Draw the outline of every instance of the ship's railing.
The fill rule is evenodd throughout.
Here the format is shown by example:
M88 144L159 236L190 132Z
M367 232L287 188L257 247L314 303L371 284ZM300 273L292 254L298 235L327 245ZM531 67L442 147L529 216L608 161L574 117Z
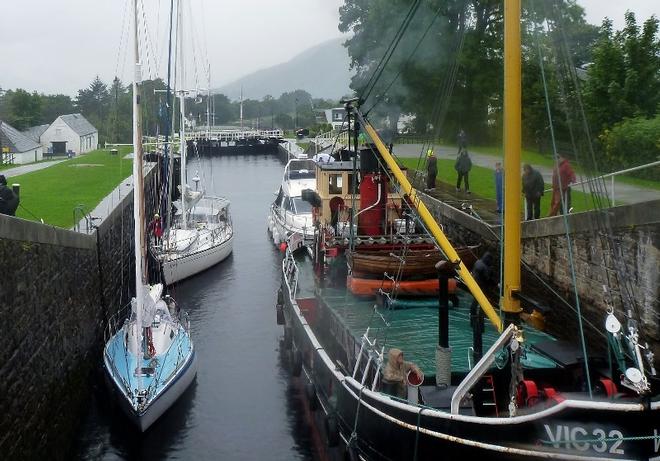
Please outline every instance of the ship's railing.
M186 140L194 140L207 139L225 141L236 141L246 139L282 139L284 136L284 132L278 129L276 130L224 130L211 128L211 130L207 130L206 128L200 128L200 129L186 133Z
M104 332L105 343L120 330L127 321L131 320L133 315L132 310L132 301L122 306L116 313L109 317ZM167 318L162 318L158 321L178 322L188 333L190 330L190 323L187 311L181 310L178 307L178 303L171 297L166 297L167 302L173 303L172 308L168 307L169 317Z
M356 358L352 376L356 380L358 380L358 376L361 372L360 384L364 385L373 369L373 375L371 379L371 390L374 391L378 383L383 362L384 354L384 346L378 350L376 339L372 340L368 337L370 328L368 327L362 337L359 351ZM364 356L367 360L363 367L362 360Z
M337 131L333 129L327 132L321 133L315 137L313 142L316 147L317 152L326 148L330 147L334 145L336 149L337 148L347 147L349 141L349 135L348 130Z
M284 139L284 130L231 130L211 129L210 131L206 129L193 130L186 133L186 139L192 141L207 139L218 141L237 141L247 139ZM147 145L163 144L166 136L160 135L158 136L147 136L143 137ZM177 144L179 141L179 134L175 133L169 136L169 144ZM106 147L110 145L106 143Z
M615 206L615 177L637 171L649 168L660 167L660 160L657 161L622 170L617 171L590 178L575 183L569 184L572 187L610 178L610 184L609 197L611 202L611 206ZM544 190L546 192L552 192L552 188Z
M114 314L108 318L107 324L104 333L104 340L106 343L112 337L121 329L128 318L128 315L131 311L131 302L129 302L124 305Z
M283 274L286 283L293 299L297 295L298 280L298 270L296 262L292 252L288 247L283 262Z

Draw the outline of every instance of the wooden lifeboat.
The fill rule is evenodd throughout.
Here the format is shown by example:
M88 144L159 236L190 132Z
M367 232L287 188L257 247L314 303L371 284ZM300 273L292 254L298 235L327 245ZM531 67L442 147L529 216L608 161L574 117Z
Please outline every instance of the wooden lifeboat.
M439 292L439 282L437 278L421 280L407 281L399 281L395 286L394 282L388 279L382 280L360 278L352 276L347 276L347 287L353 295L362 296L375 296L379 293L381 289L386 292L396 291L397 296L437 296ZM449 293L455 293L457 287L457 283L456 279L449 279Z
M380 279L385 272L393 276L400 273L402 279L414 276L418 278L423 277L434 277L437 273L435 265L446 257L441 252L435 249L429 250L406 250L405 264L402 264L401 250L360 250L347 255L349 266L354 276L363 278L376 277ZM459 257L470 271L477 259L476 251L480 245L455 248Z

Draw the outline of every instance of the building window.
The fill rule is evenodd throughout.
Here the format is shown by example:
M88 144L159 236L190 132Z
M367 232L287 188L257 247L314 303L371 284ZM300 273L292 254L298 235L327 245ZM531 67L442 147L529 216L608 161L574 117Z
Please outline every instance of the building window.
M342 194L342 190L343 182L342 174L329 174L329 187L328 191L330 195Z

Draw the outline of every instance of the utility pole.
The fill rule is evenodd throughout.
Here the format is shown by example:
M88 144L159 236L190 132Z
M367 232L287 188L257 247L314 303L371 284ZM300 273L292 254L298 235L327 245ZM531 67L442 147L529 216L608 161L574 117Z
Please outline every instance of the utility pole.
M241 133L243 130L243 88L241 84L240 97L240 123Z

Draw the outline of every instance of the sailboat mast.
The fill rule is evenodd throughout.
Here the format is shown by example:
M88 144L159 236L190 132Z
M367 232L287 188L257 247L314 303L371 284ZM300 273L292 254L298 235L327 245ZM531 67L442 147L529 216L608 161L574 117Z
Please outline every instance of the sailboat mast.
M182 208L182 228L187 229L187 211L185 198L186 184L186 154L185 114L185 92L181 89L179 94L180 102L181 119L180 134L180 156L181 154L180 167L181 198Z
M240 123L241 133L243 130L243 88L241 84L240 95Z
M211 69L209 63L208 68L208 74L207 107L207 142L211 143L210 142L211 124Z
M520 15L521 11L520 0L504 0L504 7L504 155L505 177L504 191L505 195L504 218L504 278L503 298L501 302L502 309L508 317L515 316L521 312L520 301L515 295L521 290L521 218L520 214L522 189L521 182L521 45Z
M180 78L179 98L180 102L180 181L181 193L182 215L182 229L187 229L187 211L185 199L186 186L187 182L186 173L186 160L187 148L185 130L185 93L184 89L185 81L185 68L183 48L183 8L179 3L179 17L177 38L179 42L179 53L178 57Z
M134 192L133 196L134 214L135 273L136 297L136 322L135 349L138 362L138 368L140 368L142 336L142 314L144 294L144 287L147 283L145 258L146 254L145 235L144 179L143 172L142 125L140 100L141 74L141 67L139 49L137 0L133 1L134 16L134 39L135 43L134 54L135 69L133 87L133 145L134 149L133 170ZM141 387L141 374L137 372L138 391Z

